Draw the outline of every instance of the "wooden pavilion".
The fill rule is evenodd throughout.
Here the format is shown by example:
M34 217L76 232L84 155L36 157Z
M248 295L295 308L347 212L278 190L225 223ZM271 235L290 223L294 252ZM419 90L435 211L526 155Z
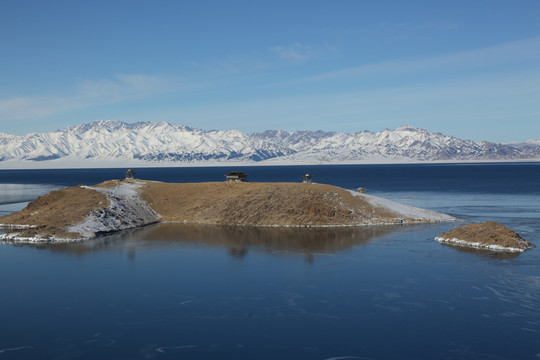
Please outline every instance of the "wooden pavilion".
M311 184L312 182L313 176L308 173L306 173L303 177L303 183L307 183Z
M247 182L247 178L248 174L246 174L241 171L232 171L228 174L225 174L226 180L226 181L241 182Z
M133 179L135 174L135 173L132 169L128 169L125 173L126 180L127 179Z

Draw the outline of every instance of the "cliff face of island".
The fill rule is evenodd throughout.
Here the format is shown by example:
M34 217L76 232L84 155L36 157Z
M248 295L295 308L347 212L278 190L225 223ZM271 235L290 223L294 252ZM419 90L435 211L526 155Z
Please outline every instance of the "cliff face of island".
M21 211L0 218L0 222L6 234L1 235L3 239L28 242L73 241L91 238L100 234L142 226L158 222L174 222L231 225L260 226L323 226L327 227L450 221L454 219L450 216L397 203L369 195L352 192L332 185L289 183L237 183L231 182L209 183L166 183L137 180L112 180L93 186L79 186L56 191L38 198Z

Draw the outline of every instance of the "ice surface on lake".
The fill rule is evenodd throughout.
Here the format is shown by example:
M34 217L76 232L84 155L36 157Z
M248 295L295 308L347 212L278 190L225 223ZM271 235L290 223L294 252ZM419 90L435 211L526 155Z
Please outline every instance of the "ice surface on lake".
M400 216L404 218L424 219L432 221L452 221L456 219L451 216L444 214L403 204L387 199L380 197L357 192L355 190L350 192L355 196L362 197L368 201L372 206L386 208L396 213Z
M359 167L358 175L349 175L349 183L364 185L370 193L396 202L452 215L464 223L492 220L502 223L536 245L534 249L521 253L497 253L474 249L442 246L432 239L456 226L456 222L438 222L416 226L398 226L392 231L363 236L377 227L342 229L258 229L165 224L120 232L76 244L55 244L32 247L7 245L0 247L0 319L1 350L18 349L4 352L0 357L32 359L57 358L150 358L313 359L359 358L364 359L531 359L540 357L540 195L536 192L528 194L488 193L449 191L376 190L359 179L379 170ZM520 176L499 189L521 187ZM189 169L190 182L206 173ZM278 173L306 173L297 168L283 168ZM389 177L384 173L372 181L373 185ZM470 166L460 166L457 175L467 171ZM336 171L331 167L328 178L334 179ZM423 177L418 177L414 182L422 186ZM417 167L397 168L404 172ZM323 174L323 167L317 173L319 180ZM303 237L295 246L289 243Z
M42 195L49 193L49 192L63 188L63 187L55 185L45 184L0 184L0 205L9 204L28 202L33 200Z

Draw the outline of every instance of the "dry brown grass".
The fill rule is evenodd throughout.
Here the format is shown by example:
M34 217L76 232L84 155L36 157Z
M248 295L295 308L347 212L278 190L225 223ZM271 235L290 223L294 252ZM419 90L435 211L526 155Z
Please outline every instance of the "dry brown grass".
M533 245L518 234L507 227L501 224L492 221L488 221L483 223L475 223L459 227L440 235L441 238L448 239L457 239L472 242L479 242L485 245L496 245L508 248L523 248L532 247Z
M368 202L359 197L355 197L348 191L334 186L318 184L284 183L236 183L232 182L175 184L152 182L146 182L142 192L143 197L155 211L162 215L162 220L196 223L242 225L289 226L331 226L361 224L372 222L376 217L394 222L398 220L391 212L372 207Z
M18 212L10 214L0 218L0 223L5 224L28 225L33 227L29 229L15 230L25 237L35 237L33 236L45 237L54 236L62 238L76 238L81 236L79 234L68 232L66 228L77 223L82 221L90 211L96 208L108 206L108 200L104 195L96 191L77 186L55 191L39 197L34 201L29 203L27 207Z
M354 196L347 190L332 185L292 183L236 183L232 182L200 183L166 183L134 180L140 185L139 194L162 217L158 220L164 221L208 224L271 226L335 226L390 223L396 223L401 220L391 210L373 206L361 197ZM30 225L36 227L29 229L15 230L23 237L54 237L72 238L81 236L65 230L70 226L79 223L93 210L107 207L109 203L105 196L100 192L78 186L53 192L38 198L21 211L0 218L0 224ZM99 187L115 187L123 182L114 180L95 185Z

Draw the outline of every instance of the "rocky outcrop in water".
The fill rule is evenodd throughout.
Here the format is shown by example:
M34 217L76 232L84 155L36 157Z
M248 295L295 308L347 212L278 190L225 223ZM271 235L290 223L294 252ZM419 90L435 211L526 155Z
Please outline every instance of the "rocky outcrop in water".
M532 243L524 239L518 234L507 227L501 224L492 221L488 221L483 223L475 223L459 227L444 233L434 239L442 243L457 246L462 246L489 250L494 251L517 252L522 252L527 249L534 247Z

